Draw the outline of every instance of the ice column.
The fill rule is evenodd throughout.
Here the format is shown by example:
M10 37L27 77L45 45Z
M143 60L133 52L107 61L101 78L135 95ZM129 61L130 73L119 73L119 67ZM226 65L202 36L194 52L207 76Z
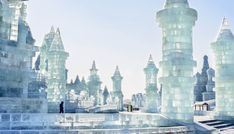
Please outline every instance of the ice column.
M97 74L98 70L96 67L96 65L95 61L93 61L92 68L90 70L90 74L88 83L88 87L90 98L91 96L95 97L96 101L96 105L101 105L102 103L101 99L102 97L101 83L99 75Z
M146 95L146 112L150 112L154 113L159 111L159 104L160 106L159 101L160 97L158 93L157 83L157 79L158 69L155 64L153 60L151 54L150 57L148 61L147 67L145 68L144 69L146 80L146 89L145 87Z
M162 114L171 119L178 120L184 122L189 123L193 122L193 87L195 80L193 77L193 69L196 65L196 63L193 59L192 31L193 26L194 26L197 19L197 13L195 9L190 8L187 0L166 0L166 2L163 10L159 11L157 14L157 19L162 29L163 38L162 39L163 43L162 47L163 53L162 60L160 63L160 68L162 72L161 78L159 80L163 87L162 94L162 108L161 110Z
M123 78L120 73L118 66L117 66L113 76L111 78L113 82L113 91L112 96L114 101L118 100L117 101L116 103L118 104L118 110L122 111L123 109L123 96L124 98L122 91L122 86L121 88L122 84L122 80Z
M221 29L216 40L216 41L211 44L215 57L216 82L216 108L217 116L223 119L229 118L230 120L229 116L234 117L234 66L234 37L230 29L229 30L229 25L227 20L225 17L222 24Z

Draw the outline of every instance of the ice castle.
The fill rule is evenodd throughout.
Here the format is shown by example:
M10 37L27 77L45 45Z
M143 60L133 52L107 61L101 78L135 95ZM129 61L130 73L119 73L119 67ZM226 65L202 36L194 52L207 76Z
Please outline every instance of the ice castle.
M111 79L113 83L112 91L106 87L102 89L102 83L100 79L95 61L93 61L88 79L76 77L74 81L68 82L66 63L69 53L65 49L59 28L56 30L52 27L49 33L45 35L43 43L40 48L35 46L35 42L30 29L26 21L26 9L25 0L0 0L0 108L0 133L33 133L37 134L48 133L48 134L57 133L126 133L217 133L229 130L234 128L234 103L233 94L234 66L233 55L234 37L228 24L227 17L223 19L221 29L216 40L211 44L215 57L215 64L216 76L214 69L210 68L208 62L208 57L204 55L204 63L202 72L197 74L195 80L193 68L197 66L193 58L193 28L197 19L197 11L189 6L188 0L166 0L164 8L157 13L157 20L162 30L162 58L159 69L156 66L151 55L148 61L147 65L144 69L146 80L145 94L141 94L133 95L132 102L138 107L143 107L144 110L136 112L126 112L130 104L124 104L124 96L122 92L122 83L123 77L118 66L117 66ZM214 100L215 95L216 108L211 111L201 111L194 109L194 105L198 101ZM65 105L64 107L65 113L58 114L59 110L59 104L63 101ZM31 66L37 51L39 53L34 68ZM158 82L158 71L161 71ZM158 87L158 83L162 86L159 91ZM216 86L213 79L215 77Z

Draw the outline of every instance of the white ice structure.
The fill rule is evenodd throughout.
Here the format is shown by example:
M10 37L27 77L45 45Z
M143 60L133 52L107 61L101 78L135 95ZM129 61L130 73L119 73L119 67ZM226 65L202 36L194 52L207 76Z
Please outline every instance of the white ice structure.
M215 60L216 78L215 76L216 84L216 110L218 118L228 119L232 119L228 117L230 117L234 118L234 97L233 99L234 93L234 43L234 37L229 27L228 21L227 18L224 18L222 24L221 29L216 40L216 41L211 44L213 51L215 55Z
M144 68L146 83L146 89L145 87L146 95L146 102L145 111L151 113L155 113L159 112L159 108L160 104L159 105L160 99L160 97L157 86L157 79L158 69L155 64L153 60L152 56L151 54L147 64L146 68Z
M118 110L121 111L123 110L123 96L124 98L122 91L122 80L123 78L120 73L118 66L117 66L113 76L111 78L113 82L113 86L112 99L117 105L118 106Z
M65 100L65 96L67 92L66 87L66 79L67 81L66 74L66 68L65 66L66 60L69 55L67 52L65 52L59 29L58 28L56 32L52 26L50 33L45 36L44 41L40 50L40 68L41 74L45 75L47 78L46 77L47 89L47 97L49 108L49 112L58 112L58 107L60 102Z
M189 4L187 0L166 0L166 2L163 10L159 11L157 14L157 19L162 29L163 39L162 38L163 44L162 48L163 52L163 58L160 64L160 70L162 71L162 75L159 82L162 83L163 88L162 93L162 106L161 110L162 114L171 119L173 119L188 123L192 123L193 121L193 85L195 81L193 77L193 69L196 65L196 63L193 59L192 31L193 26L194 26L197 19L197 11L189 7Z
M100 78L98 74L97 75L98 68L97 70L95 61L93 61L92 68L90 70L90 74L88 84L88 90L90 97L93 96L96 100L96 105L102 105L102 92L101 87L102 81L101 83Z
M25 11L26 7L24 3L25 0L0 0L0 112L11 113L21 112L28 113L35 112L33 113L43 112L47 112L46 100L44 99L36 98L35 96L31 96L30 87L33 86L33 82L35 82L34 84L38 85L36 78L37 74L32 68L32 60L39 48L34 44L35 42L28 24L26 21L26 15ZM41 96L38 92L37 96ZM38 91L39 92L39 89L35 89Z

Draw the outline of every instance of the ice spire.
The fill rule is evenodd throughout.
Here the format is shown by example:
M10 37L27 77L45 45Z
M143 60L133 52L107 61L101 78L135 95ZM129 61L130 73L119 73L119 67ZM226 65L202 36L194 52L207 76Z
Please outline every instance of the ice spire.
M203 58L203 63L202 74L207 76L207 71L209 68L208 56L206 54Z
M147 68L151 66L156 68L156 67L151 54L150 55L147 66Z
M148 61L148 63L152 63L153 61L153 60L151 53Z
M107 104L107 100L109 96L109 92L106 86L105 87L103 93L103 104L106 105Z
M106 85L103 92L104 97L105 96L108 96L109 94L109 92Z
M86 84L85 78L83 76L81 82L83 83L81 84Z
M60 30L61 29L57 28L56 33L57 34L60 36Z
M54 26L51 26L50 34L51 33L55 33L55 31Z
M93 67L89 70L92 71L98 71L96 67L96 63L94 59L92 66Z
M50 51L64 51L64 48L62 40L60 34L60 32L59 27L56 32L56 35L55 35L50 48Z
M227 18L225 17L224 17L222 22L221 29L221 30L228 29L229 29L229 25L230 26Z
M81 83L80 82L79 76L77 75L74 83L77 84Z
M121 75L119 69L119 67L117 65L114 73L115 76L120 76Z
M218 33L217 40L234 40L234 37L232 31L231 31L229 23L227 18L225 16L222 21L220 32Z
M158 68L156 68L156 66L154 62L151 53L146 67L145 69L144 67L144 71L146 75L146 87L147 87L152 84L156 86L157 86L157 78Z

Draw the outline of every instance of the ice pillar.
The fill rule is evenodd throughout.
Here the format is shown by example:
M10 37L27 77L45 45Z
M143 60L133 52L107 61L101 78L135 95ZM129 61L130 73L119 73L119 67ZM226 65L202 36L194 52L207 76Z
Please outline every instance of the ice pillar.
M159 11L157 14L157 20L159 24L162 29L163 38L162 39L163 43L162 47L163 53L162 60L160 63L160 68L162 72L161 77L158 81L163 84L162 95L162 108L161 110L162 114L171 119L178 120L184 122L189 123L193 122L193 87L195 80L193 77L193 69L196 65L196 63L193 59L192 31L193 26L194 26L197 19L197 13L195 9L190 8L187 0L166 0L166 2L163 10Z

